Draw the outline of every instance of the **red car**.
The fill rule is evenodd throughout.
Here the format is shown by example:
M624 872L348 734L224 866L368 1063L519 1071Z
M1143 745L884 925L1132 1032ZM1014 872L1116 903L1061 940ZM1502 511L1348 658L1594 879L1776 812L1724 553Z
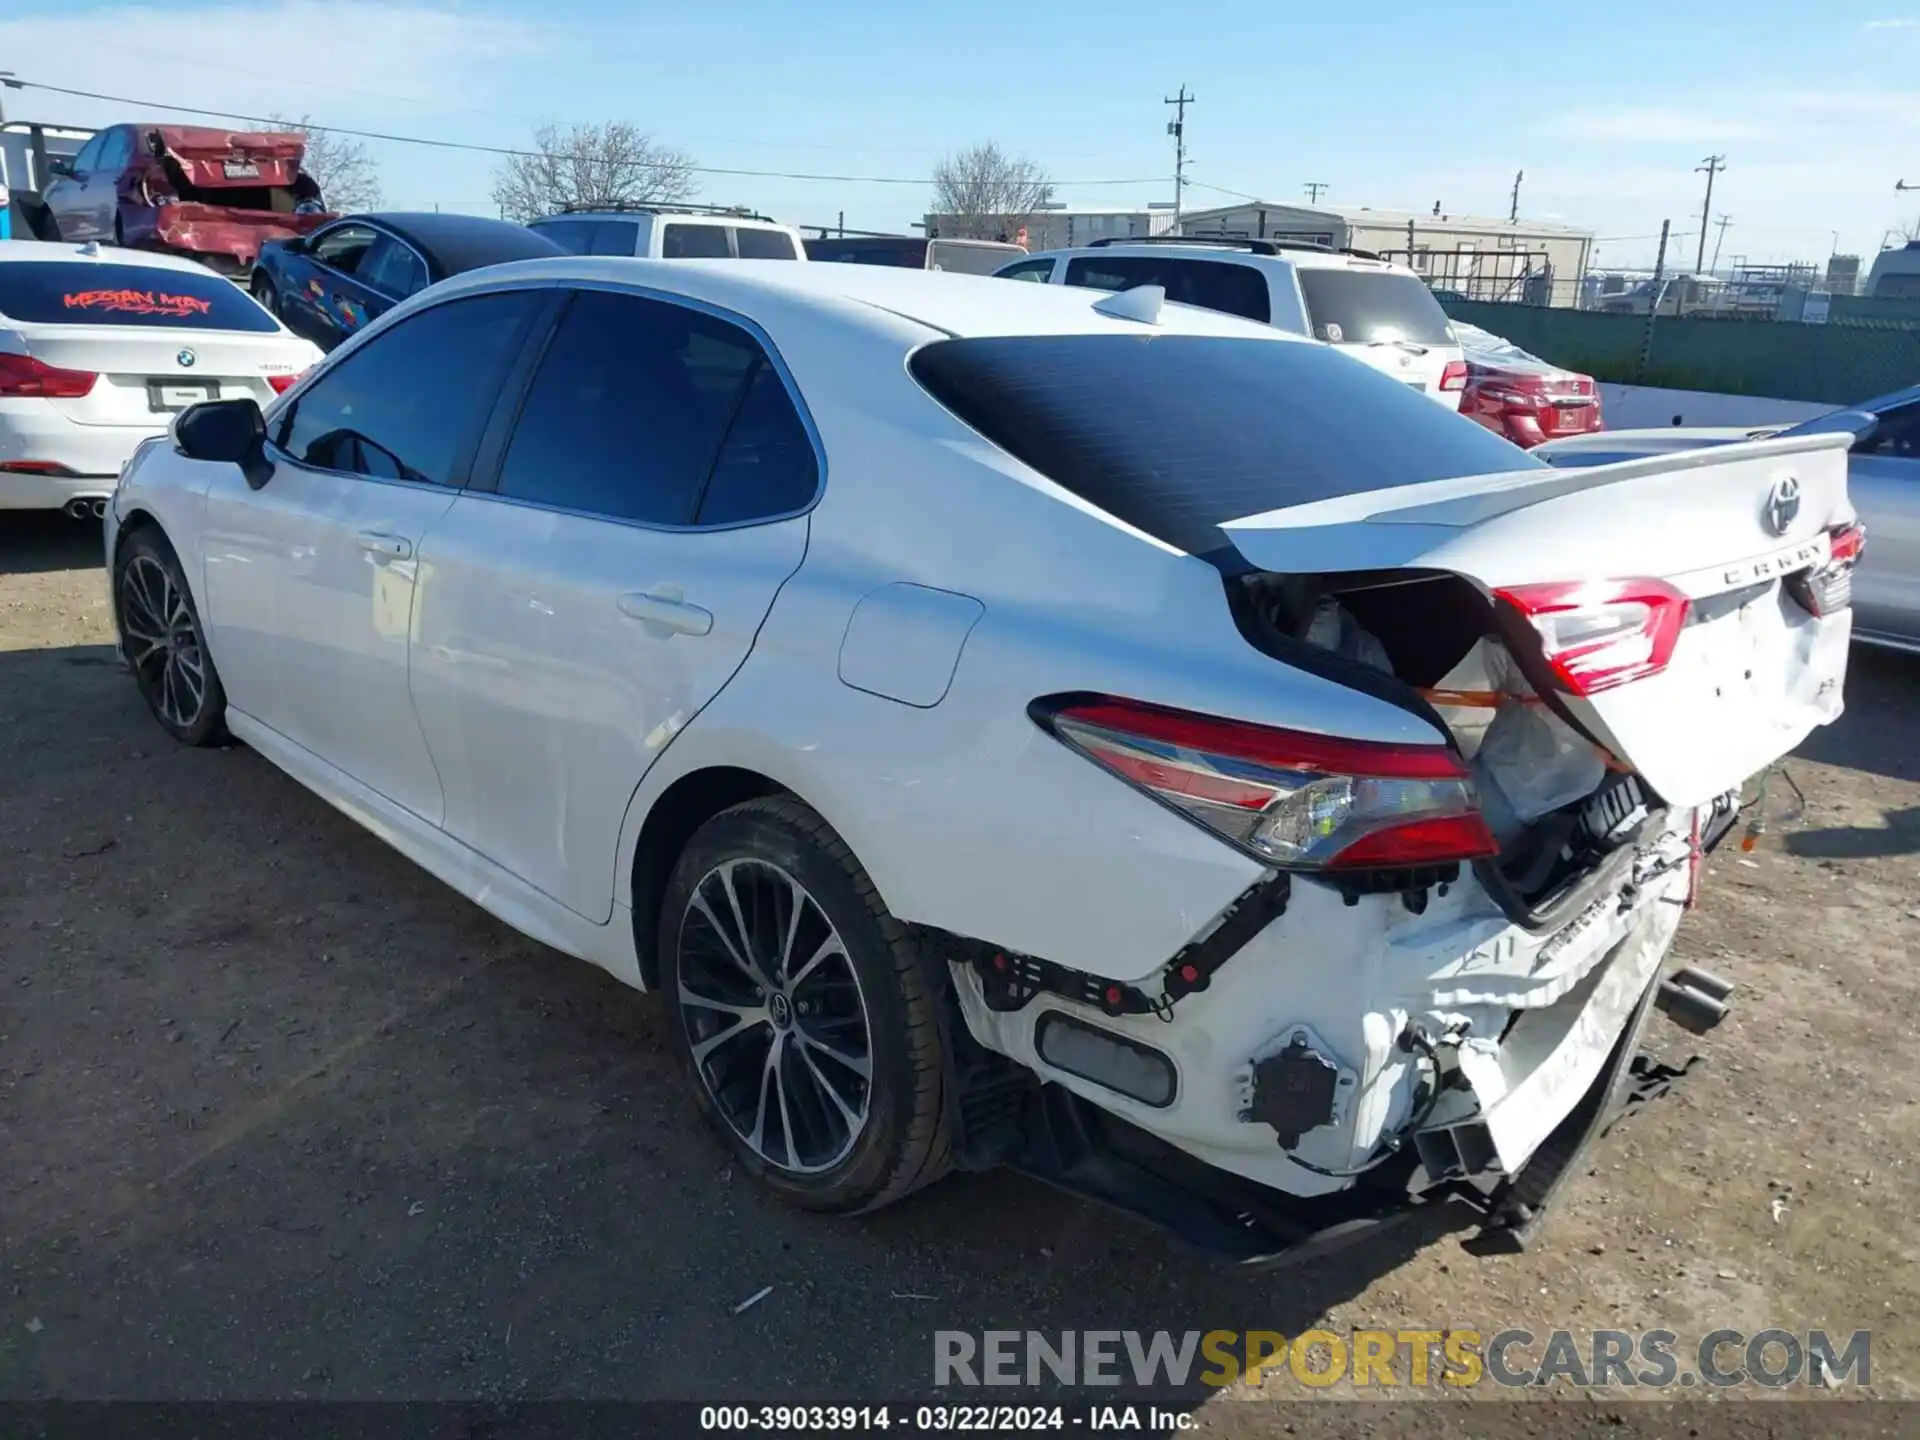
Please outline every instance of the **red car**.
M1467 378L1459 411L1525 449L1551 440L1603 429L1599 391L1593 377L1561 369L1484 330L1459 322L1453 322L1467 365Z
M301 167L306 143L302 133L228 131L212 127L122 123L98 131L71 161L52 162L54 177L43 193L50 239L99 242L169 251L194 258L225 274L249 272L262 242L305 234L337 217L326 212L318 185Z

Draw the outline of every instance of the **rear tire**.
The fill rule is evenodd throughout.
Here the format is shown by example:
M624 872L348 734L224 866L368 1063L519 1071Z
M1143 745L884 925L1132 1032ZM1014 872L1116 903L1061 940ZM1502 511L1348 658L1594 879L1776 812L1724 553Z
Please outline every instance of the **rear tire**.
M254 299L266 310L277 318L281 318L277 289L270 278L256 271L250 283L250 289Z
M659 968L672 1041L703 1112L742 1163L783 1200L805 1208L841 1213L880 1209L943 1175L952 1165L943 1091L943 1038L928 974L907 930L887 912L864 869L825 820L792 796L750 800L714 816L691 839L669 878L659 923Z
M192 746L212 746L227 742L225 691L205 645L204 632L179 561L161 533L153 527L138 529L120 545L114 564L113 596L121 637L121 651L154 717L173 739Z

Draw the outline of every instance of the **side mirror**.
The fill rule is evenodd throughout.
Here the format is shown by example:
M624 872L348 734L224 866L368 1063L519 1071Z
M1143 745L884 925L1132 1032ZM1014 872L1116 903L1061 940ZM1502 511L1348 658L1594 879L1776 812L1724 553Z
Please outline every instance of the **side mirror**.
M258 403L250 398L201 402L184 410L173 424L174 441L181 452L192 459L239 465L250 487L258 491L271 477L274 469L265 454L265 420Z
M50 158L47 167L50 174L55 177L72 178L75 172L72 160L67 158Z

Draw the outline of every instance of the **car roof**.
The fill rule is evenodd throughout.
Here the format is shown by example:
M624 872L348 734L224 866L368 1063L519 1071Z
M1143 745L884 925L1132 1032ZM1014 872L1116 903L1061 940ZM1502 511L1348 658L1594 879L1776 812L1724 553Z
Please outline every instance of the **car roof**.
M579 209L565 210L529 221L530 226L575 219L602 219L692 221L717 224L788 230L794 227L764 217L695 211L679 211L668 209L639 209L614 207L607 209Z
M149 269L158 271L189 272L205 276L215 276L214 272L194 259L164 253L118 247L87 242L9 241L0 245L0 263L75 261Z
M490 217L429 212L375 212L345 217L350 221L363 221L381 226L426 252L449 273L512 260L540 258L568 253L553 241L524 226Z
M797 306L858 323L864 316L880 329L889 315L953 337L1038 334L1113 333L1141 336L1174 333L1256 338L1281 343L1313 343L1267 325L1196 307L1168 303L1155 324L1111 318L1095 308L1113 298L1112 293L1080 287L1032 285L985 276L903 267L798 264L779 260L659 260L619 257L568 256L563 259L518 262L477 272L434 289L436 294L502 286L531 279L613 283L643 287L704 302L754 318L769 305Z

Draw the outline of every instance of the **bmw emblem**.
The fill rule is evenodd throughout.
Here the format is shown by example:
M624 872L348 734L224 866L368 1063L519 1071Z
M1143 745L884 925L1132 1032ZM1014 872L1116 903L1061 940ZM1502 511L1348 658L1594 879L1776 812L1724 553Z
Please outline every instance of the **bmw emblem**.
M1771 488L1761 516L1769 533L1775 536L1784 536L1798 515L1801 502L1801 489L1796 477L1786 476L1776 481Z
M196 362L196 356L194 351L184 347L176 355L177 363L183 368L191 368Z

